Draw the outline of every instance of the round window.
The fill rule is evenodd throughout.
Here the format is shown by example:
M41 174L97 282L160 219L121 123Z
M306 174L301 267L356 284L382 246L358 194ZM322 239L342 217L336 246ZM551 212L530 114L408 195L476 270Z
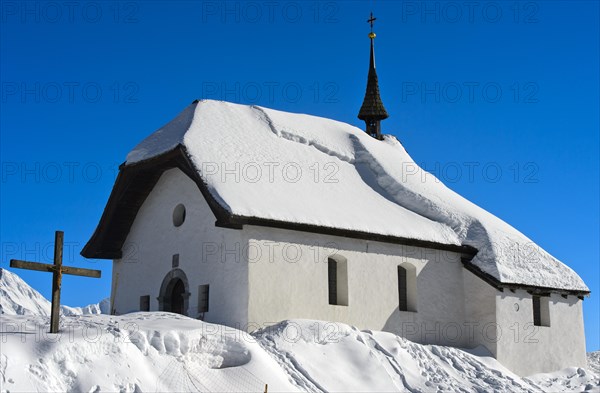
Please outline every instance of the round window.
M182 204L178 204L175 208L173 212L173 224L176 228L180 226L184 223L186 215L186 210L184 205Z

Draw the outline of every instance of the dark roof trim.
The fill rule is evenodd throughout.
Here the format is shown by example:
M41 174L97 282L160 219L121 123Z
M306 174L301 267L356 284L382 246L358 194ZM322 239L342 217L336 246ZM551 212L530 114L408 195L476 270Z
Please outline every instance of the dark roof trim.
M118 259L122 257L122 250L129 231L139 210L164 171L177 167L185 173L197 183L201 192L218 221L226 219L229 214L212 196L194 169L183 147L179 145L172 150L147 160L131 164L122 164L116 181L97 228L88 242L81 251L81 255L87 258L98 259Z
M328 235L349 238L374 241L395 244L449 251L464 254L469 256L473 256L478 252L475 248L468 246L464 246L400 237L385 235L375 234L367 232L343 229L307 224L295 223L283 221L253 217L232 216L229 222L240 226L247 225L251 225L283 229Z
M170 151L144 161L121 165L119 174L97 228L81 253L83 257L97 259L118 259L122 257L122 249L132 224L140 208L164 171L177 167L195 182L216 218L215 226L233 229L242 229L244 225L251 225L284 229L343 237L457 252L472 257L478 252L474 247L463 246L378 234L306 224L301 224L262 218L233 215L221 205L209 190L207 185L196 170L184 146L179 145Z
M560 289L548 287L535 286L513 283L503 283L493 276L485 272L471 262L472 258L462 258L461 260L465 268L478 277L493 287L500 291L507 289L513 291L517 289L522 289L532 294L542 296L549 296L550 293L557 293L563 295L573 295L578 296L581 300L585 296L589 296L591 292L589 291L575 290Z

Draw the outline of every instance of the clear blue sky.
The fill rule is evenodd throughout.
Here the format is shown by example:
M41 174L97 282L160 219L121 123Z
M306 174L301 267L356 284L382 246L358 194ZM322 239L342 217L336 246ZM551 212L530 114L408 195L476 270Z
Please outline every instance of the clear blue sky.
M368 64L368 15L372 8L377 17L377 61L382 97L391 117L383 123L384 132L397 135L417 162L443 179L450 187L513 225L580 274L593 292L584 304L588 350L599 350L600 269L599 264L599 10L597 1L467 2L297 2L293 1L251 2L192 1L104 2L1 2L1 219L2 267L7 267L10 257L51 262L53 231L65 230L65 263L103 270L102 280L64 277L63 304L86 305L109 295L111 261L85 261L78 253L96 227L116 175L116 168L136 143L173 117L196 98L214 98L324 116L362 126L356 117L363 97ZM47 297L51 291L49 274L21 271L17 273Z

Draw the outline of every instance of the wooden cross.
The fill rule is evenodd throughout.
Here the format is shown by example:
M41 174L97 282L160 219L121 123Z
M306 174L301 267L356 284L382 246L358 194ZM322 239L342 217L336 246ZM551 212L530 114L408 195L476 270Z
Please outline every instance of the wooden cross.
M62 274L67 274L97 278L101 278L101 271L97 270L88 269L64 266L62 265L63 253L63 246L64 232L60 231L55 231L54 259L54 264L48 264L10 259L10 267L17 268L40 271L49 272L53 273L52 290L52 299L50 329L50 333L58 333L60 310L60 292L61 288Z
M371 30L372 32L373 30L373 26L376 19L373 15L372 11L370 14L370 19L366 21L370 24Z

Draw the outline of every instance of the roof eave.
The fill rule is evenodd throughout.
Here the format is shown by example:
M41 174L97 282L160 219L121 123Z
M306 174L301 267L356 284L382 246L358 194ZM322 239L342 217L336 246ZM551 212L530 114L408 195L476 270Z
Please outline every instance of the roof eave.
M518 289L525 290L530 293L535 295L546 296L553 292L564 296L573 295L581 299L590 295L591 291L587 290L558 288L539 286L530 285L519 283L512 283L502 282L495 277L485 272L480 268L472 263L472 258L462 258L463 266L469 271L493 287L500 291L504 291L505 289L513 291Z

